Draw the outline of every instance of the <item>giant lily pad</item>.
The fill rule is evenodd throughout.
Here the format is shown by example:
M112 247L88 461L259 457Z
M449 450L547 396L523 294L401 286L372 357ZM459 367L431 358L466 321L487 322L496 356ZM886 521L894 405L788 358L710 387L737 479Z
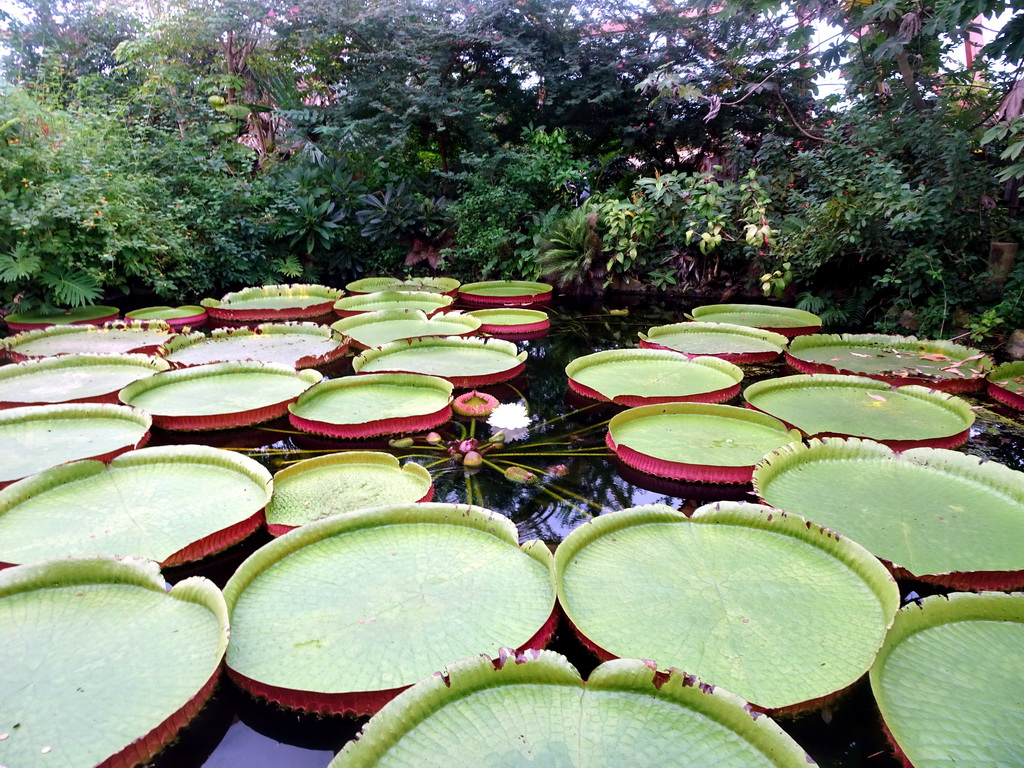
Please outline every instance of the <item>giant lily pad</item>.
M870 334L816 334L794 338L786 352L786 360L796 370L809 374L817 373L863 375L895 385L913 384L949 392L973 391L983 387L985 373L992 368L991 360L978 350L946 341L921 341L911 337Z
M768 362L778 357L789 340L783 335L762 329L721 322L688 322L652 327L647 334L640 333L640 346L644 348L667 349L692 357L710 355L736 364Z
M197 560L239 542L263 525L262 510L270 498L272 483L270 473L253 459L215 448L194 445L145 448L117 457L108 466L98 461L80 461L49 469L0 491L0 565L27 563L37 559L104 554L130 555L148 558L165 566Z
M763 329L774 332L789 338L818 331L822 324L821 318L812 313L794 308L766 305L744 304L718 304L695 307L692 311L692 320L705 322L726 323Z
M327 364L345 355L349 345L334 338L329 329L323 326L308 322L288 323L259 324L256 328L215 329L209 337L199 332L176 337L162 347L158 352L175 367L185 367L219 362L247 360L281 364L296 368L308 368Z
M610 449L627 465L653 475L692 482L729 483L748 483L754 467L764 455L777 448L799 438L799 432L789 430L778 420L765 414L731 406L695 403L671 403L633 408L618 414L610 420L606 441Z
M1024 585L1024 473L959 452L922 448L896 453L883 445L871 441L831 439L783 447L768 456L754 471L754 487L767 504L806 516L857 541L878 557L892 564L897 576L908 576L957 588L1010 588Z
M466 388L507 381L520 374L525 367L526 353L518 351L514 343L498 339L463 338L459 337L451 338L439 337L394 342L364 352L353 360L353 369L358 373L406 372L436 376L447 379L456 387Z
M846 436L872 439L898 450L915 447L952 448L964 444L975 416L968 403L954 396L911 385L897 388L870 378L822 374L789 376L758 382L745 389L744 396L751 407L766 412L799 429L807 436Z
M346 290L353 294L363 294L387 291L420 292L426 291L454 296L461 284L457 279L446 277L411 277L404 279L389 277L372 277L353 281L346 286Z
M208 317L206 311L203 307L195 305L185 305L177 307L161 306L149 307L132 311L125 314L125 318L131 320L161 320L167 323L171 328L176 330L186 327L199 328L205 325Z
M554 288L549 284L525 281L507 280L496 280L471 283L462 285L458 293L460 301L468 305L479 306L513 306L534 304L550 301Z
M301 461L282 470L274 476L275 488L273 499L266 510L267 528L274 535L281 535L294 528L331 515L382 506L431 501L433 489L430 472L412 461L400 466L398 459L388 453L368 451L348 451Z
M156 426L171 430L196 430L223 429L257 424L286 414L289 405L303 392L321 380L323 375L313 370L295 371L292 367L269 363L247 362L229 362L169 371L128 385L121 391L120 398L126 404L135 406L150 413Z
M68 309L60 312L52 313L37 312L11 313L3 318L10 330L16 332L41 329L54 325L99 324L116 320L119 314L118 308L107 306L93 305Z
M134 409L112 404L66 404L12 408L0 412L0 488L20 479L54 466L87 458L108 461L123 452L142 447L148 440L152 420L149 414Z
M321 317L332 313L334 303L344 294L341 290L313 284L295 284L252 287L226 294L221 300L204 299L200 303L211 317L222 320L241 321L300 320Z
M573 531L557 548L555 561L559 601L576 630L603 656L653 659L658 666L684 669L713 685L721 686L767 710L798 711L826 700L854 683L869 669L900 602L895 580L871 554L852 541L800 518L758 505L724 502L699 508L690 519L662 504L603 514Z
M452 384L438 377L410 374L375 374L335 379L319 383L306 392L289 408L291 425L303 431L343 438L354 439L427 430L438 426L451 418Z
M366 294L357 294L339 299L334 306L335 313L344 318L354 316L366 312L394 309L422 310L429 316L446 309L453 303L454 297L442 293L423 291L403 291L389 290Z
M448 313L429 318L422 310L395 309L364 313L332 323L331 328L348 339L353 346L360 349L379 347L393 341L438 336L464 336L476 333L481 324L479 319L456 312Z
M993 398L1016 409L1024 409L1024 360L1002 364L989 374L987 389L989 395Z
M624 349L598 352L572 360L565 368L570 389L588 398L630 406L637 406L673 402L693 402L718 403L726 401L738 394L743 373L737 366L713 357L687 358L671 351L650 349Z
M954 765L977 766L1018 766L1022 764L1024 724L1024 665L1019 661L1024 642L1024 594L979 594L954 593L948 596L934 596L901 609L870 673L871 686L887 730L905 764L923 768Z
M192 718L212 694L228 642L227 610L221 592L206 578L188 578L168 590L155 562L98 557L85 559L45 561L0 572L0 639L5 669L0 678L0 764L11 766L131 766L144 764Z
M152 354L162 344L166 343L174 334L166 323L159 321L146 322L109 323L103 326L83 325L54 326L40 330L28 331L0 340L0 348L6 349L8 358L15 362L57 355L76 354L103 354L114 355L131 353Z
M539 338L547 334L550 327L550 322L547 313L541 310L507 307L475 310L466 314L479 318L482 324L479 331L501 338L507 338L511 340L522 340Z
M686 756L687 764L739 768L805 768L814 761L769 717L752 717L746 702L726 691L709 686L677 670L659 673L645 662L636 659L610 660L593 671L585 685L577 672L563 656L544 651L503 657L497 665L480 656L459 661L404 692L370 721L358 739L347 744L329 768L362 768L417 765L421 768L469 768L520 765L659 768L671 762L667 755Z
M79 403L118 402L118 391L131 382L168 369L169 365L164 361L140 355L66 355L27 361L18 364L0 367L0 408L79 402Z
M318 711L372 713L402 690L454 660L482 653L495 657L501 647L542 648L553 630L555 614L550 552L540 540L519 546L516 528L507 518L479 507L430 503L362 510L308 524L268 544L244 562L224 588L233 627L227 662L231 676L244 688L283 705Z

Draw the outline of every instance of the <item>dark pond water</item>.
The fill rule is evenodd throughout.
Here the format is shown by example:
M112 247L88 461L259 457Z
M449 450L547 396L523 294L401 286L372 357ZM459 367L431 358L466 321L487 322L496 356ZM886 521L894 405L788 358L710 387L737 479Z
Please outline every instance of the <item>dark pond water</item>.
M522 540L540 538L553 547L577 526L595 514L643 504L663 503L689 511L709 501L745 497L745 489L688 488L625 472L613 461L604 445L605 423L616 411L602 406L582 406L568 398L564 366L574 358L596 351L636 346L638 332L656 325L683 320L684 306L656 305L645 299L610 306L561 303L552 309L552 331L544 338L519 344L530 352L526 373L511 386L489 388L503 401L527 404L533 425L526 439L509 443L492 457L501 467L518 464L544 478L536 485L515 484L489 466L472 474L437 455L413 451L397 452L429 467L434 476L436 501L480 504L505 514L517 524ZM264 704L239 691L225 677L210 705L154 765L160 768L280 766L286 768L321 768L353 735L364 720L309 716ZM899 764L890 753L865 679L831 709L780 722L821 766L890 768ZM358 446L298 434L283 420L258 429L205 435L156 433L151 444L199 442L242 451L275 472L293 461ZM1018 416L980 396L968 399L978 406L978 421L964 450L1024 470L1024 431ZM167 571L169 582L199 573L223 585L240 562L270 537L263 533L201 565ZM550 647L568 657L585 677L598 662L563 623ZM748 370L744 385L766 377L788 373L781 363ZM900 582L904 600L933 593L936 589L918 583ZM386 442L358 447L387 448ZM447 436L457 436L457 428L449 426Z

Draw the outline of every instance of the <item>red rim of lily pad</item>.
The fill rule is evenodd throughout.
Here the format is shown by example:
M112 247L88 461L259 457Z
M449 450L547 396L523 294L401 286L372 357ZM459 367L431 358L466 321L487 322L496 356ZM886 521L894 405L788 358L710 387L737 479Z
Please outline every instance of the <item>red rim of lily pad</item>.
M543 305L550 302L553 294L553 285L536 282L507 280L509 281L487 281L465 284L459 288L458 295L460 301L467 305L488 307L534 305Z
M202 307L197 305L183 305L178 307L164 306L154 306L132 311L125 314L126 320L161 320L165 322L174 330L179 330L185 327L200 328L206 324L208 317L206 310Z
M45 314L39 313L11 313L3 317L10 331L15 332L38 330L55 325L98 325L117 320L119 316L119 309L111 306L92 305L70 309L62 313Z
M227 294L219 300L203 299L200 303L211 318L233 321L266 321L311 319L332 316L334 303L344 294L342 290L314 284L284 284L248 288ZM287 297L306 298L313 297L321 300L310 303L304 303L278 308L244 308L245 300L256 300L263 297ZM231 303L241 305L232 309Z
M989 374L987 381L987 392L990 397L1003 404L1018 410L1024 410L1024 360L1002 364Z

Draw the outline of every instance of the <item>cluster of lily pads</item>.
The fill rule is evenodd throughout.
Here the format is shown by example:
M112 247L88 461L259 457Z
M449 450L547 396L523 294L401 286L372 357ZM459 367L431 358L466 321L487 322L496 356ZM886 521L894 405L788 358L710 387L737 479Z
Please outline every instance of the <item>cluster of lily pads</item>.
M239 688L290 709L372 716L361 738L345 746L331 766L663 764L669 750L699 765L807 765L812 758L771 719L827 706L867 675L895 750L909 765L1012 764L1023 754L1024 594L1007 592L1024 586L1024 474L953 450L969 438L975 410L957 394L984 389L1009 406L1024 405L1024 371L955 343L876 335L826 335L811 313L757 305L714 305L694 309L691 321L658 326L639 335L638 346L583 355L565 366L567 399L583 408L611 409L604 443L624 470L700 488L710 500L750 488L761 503L711 502L687 516L664 504L609 511L573 530L554 550L538 539L522 542L509 517L475 504L434 503L430 467L494 467L518 483L539 479L514 461L496 463L531 422L525 406L500 400L520 393L530 341L549 331L550 285L513 281L461 285L452 280L371 278L346 287L266 286L105 325L16 316L0 348L12 362L0 369L0 568L0 641L15 672L0 680L0 765L132 765L144 763L195 716L224 670ZM144 447L151 434L233 429L285 418L292 431L335 442L320 455L272 473L244 453L199 445ZM200 576L167 587L159 568L201 561L265 528L275 537L244 561L222 591ZM586 680L562 657L545 649L562 620L603 662ZM901 607L896 578L920 580L953 591ZM782 357L798 373L744 385L744 367ZM221 326L207 333L168 324L170 317ZM394 453L428 456L427 467Z

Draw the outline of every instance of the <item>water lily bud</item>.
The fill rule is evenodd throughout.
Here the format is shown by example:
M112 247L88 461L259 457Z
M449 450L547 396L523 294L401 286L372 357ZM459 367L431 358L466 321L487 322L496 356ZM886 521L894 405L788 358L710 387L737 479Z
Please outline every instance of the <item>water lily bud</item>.
M464 466L472 468L481 466L483 462L483 458L481 454L475 450L471 450L463 455L463 462Z
M425 439L428 444L433 445L437 445L441 443L442 439L441 435L436 432L431 432L426 435Z
M505 470L504 474L507 479L514 482L522 484L529 484L536 483L538 479L536 474L520 467L516 466L510 466Z
M503 444L506 440L505 432L499 431L488 438L489 443Z
M393 439L388 442L390 447L403 449L412 447L414 444L414 440L410 436L405 438Z

